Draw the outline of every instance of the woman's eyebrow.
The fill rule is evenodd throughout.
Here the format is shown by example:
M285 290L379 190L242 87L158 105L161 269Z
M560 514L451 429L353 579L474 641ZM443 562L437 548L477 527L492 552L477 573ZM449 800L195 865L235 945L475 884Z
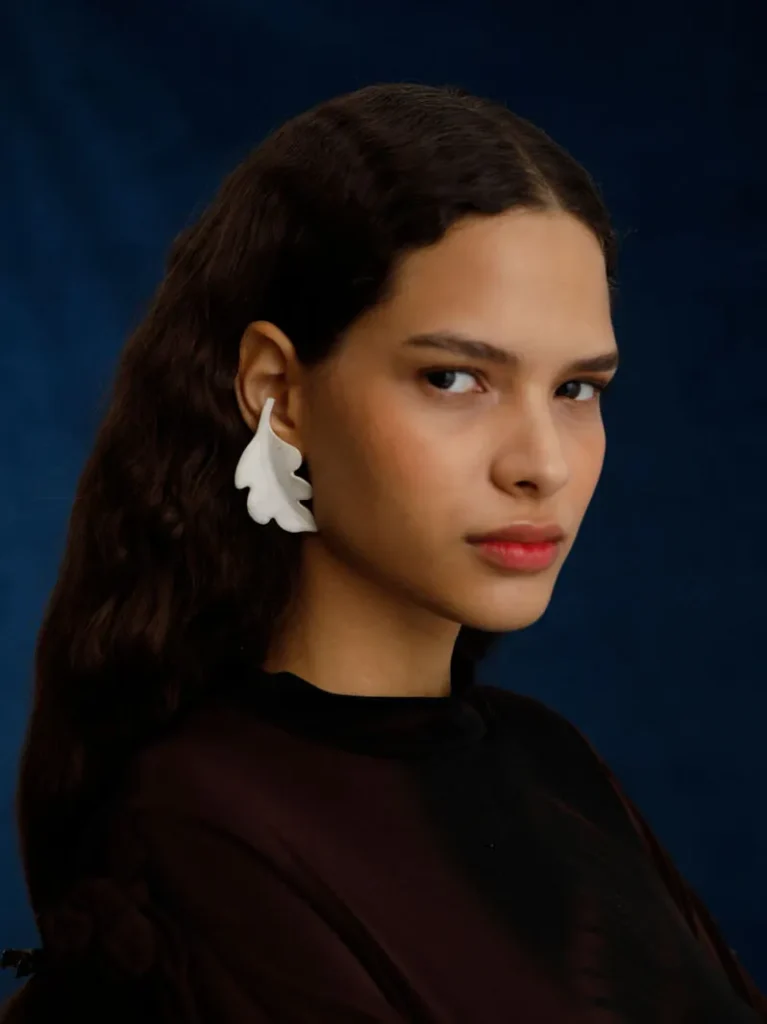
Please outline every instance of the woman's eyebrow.
M410 336L403 344L408 347L434 348L470 358L508 366L517 366L521 361L519 355L510 350L479 340L466 337L457 333L440 331ZM617 347L607 352L574 360L565 368L566 372L607 372L617 368L619 359Z

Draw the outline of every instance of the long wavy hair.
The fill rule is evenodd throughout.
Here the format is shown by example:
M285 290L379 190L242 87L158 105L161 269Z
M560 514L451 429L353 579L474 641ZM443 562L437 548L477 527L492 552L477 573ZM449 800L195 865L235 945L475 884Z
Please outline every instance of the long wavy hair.
M109 406L75 494L62 566L42 624L36 651L34 701L22 756L18 794L18 820L28 889L35 912L61 897L78 875L77 850L96 807L109 796L132 754L239 665L260 665L293 593L301 551L301 537L252 523L233 480L236 463L251 435L238 409L234 389L242 332L252 320L273 321L292 339L299 360L307 367L324 361L346 327L386 297L398 261L405 253L437 242L454 222L467 215L495 215L513 208L568 211L588 226L602 245L611 286L615 267L615 240L606 209L591 178L575 159L535 126L501 106L458 89L384 83L329 100L289 121L259 145L226 179L206 212L173 243L164 278L144 318L122 352ZM465 627L459 635L455 653L480 658L494 637Z

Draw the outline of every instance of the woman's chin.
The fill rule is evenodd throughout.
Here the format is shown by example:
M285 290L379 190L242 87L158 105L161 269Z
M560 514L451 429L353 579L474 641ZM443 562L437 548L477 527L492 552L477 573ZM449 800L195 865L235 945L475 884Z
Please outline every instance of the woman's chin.
M464 591L459 620L465 626L489 632L509 632L524 629L532 625L542 617L550 604L555 578L551 572L537 576L505 581L504 587L495 587L489 592L476 592L472 601L469 592Z

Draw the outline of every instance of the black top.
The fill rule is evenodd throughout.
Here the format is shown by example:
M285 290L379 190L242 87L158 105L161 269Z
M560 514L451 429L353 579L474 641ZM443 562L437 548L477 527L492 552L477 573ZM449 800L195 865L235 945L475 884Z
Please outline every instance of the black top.
M103 878L85 878L66 903L40 917L48 966L27 983L28 1005L74 1013L97 1004L109 1019L238 1024L676 1024L751 1024L767 1021L767 1002L740 965L705 908L680 875L612 774L576 727L536 700L476 683L470 670L455 676L449 697L365 697L328 693L289 673L265 674L232 685L177 725L175 732L136 757L128 789L114 805ZM41 1010L17 1019L48 1020Z

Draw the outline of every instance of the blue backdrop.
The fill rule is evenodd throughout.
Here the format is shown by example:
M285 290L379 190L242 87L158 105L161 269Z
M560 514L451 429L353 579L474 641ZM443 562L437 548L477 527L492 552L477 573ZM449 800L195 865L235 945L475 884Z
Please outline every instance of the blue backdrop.
M767 991L767 863L764 628L767 435L765 296L767 242L765 0L617 4L566 0L523 7L499 0L271 0L68 0L6 0L0 14L0 80L3 86L0 378L0 947L37 941L22 882L12 816L14 774L29 701L34 637L56 570L75 482L93 437L118 351L158 280L168 243L245 152L285 118L330 95L383 79L457 84L504 101L545 128L587 165L602 186L624 239L617 321L623 368L605 404L609 451L600 489L544 619L529 630L506 639L481 673L488 680L537 696L561 711L590 736L711 909L745 965ZM0 976L0 999L14 982Z

